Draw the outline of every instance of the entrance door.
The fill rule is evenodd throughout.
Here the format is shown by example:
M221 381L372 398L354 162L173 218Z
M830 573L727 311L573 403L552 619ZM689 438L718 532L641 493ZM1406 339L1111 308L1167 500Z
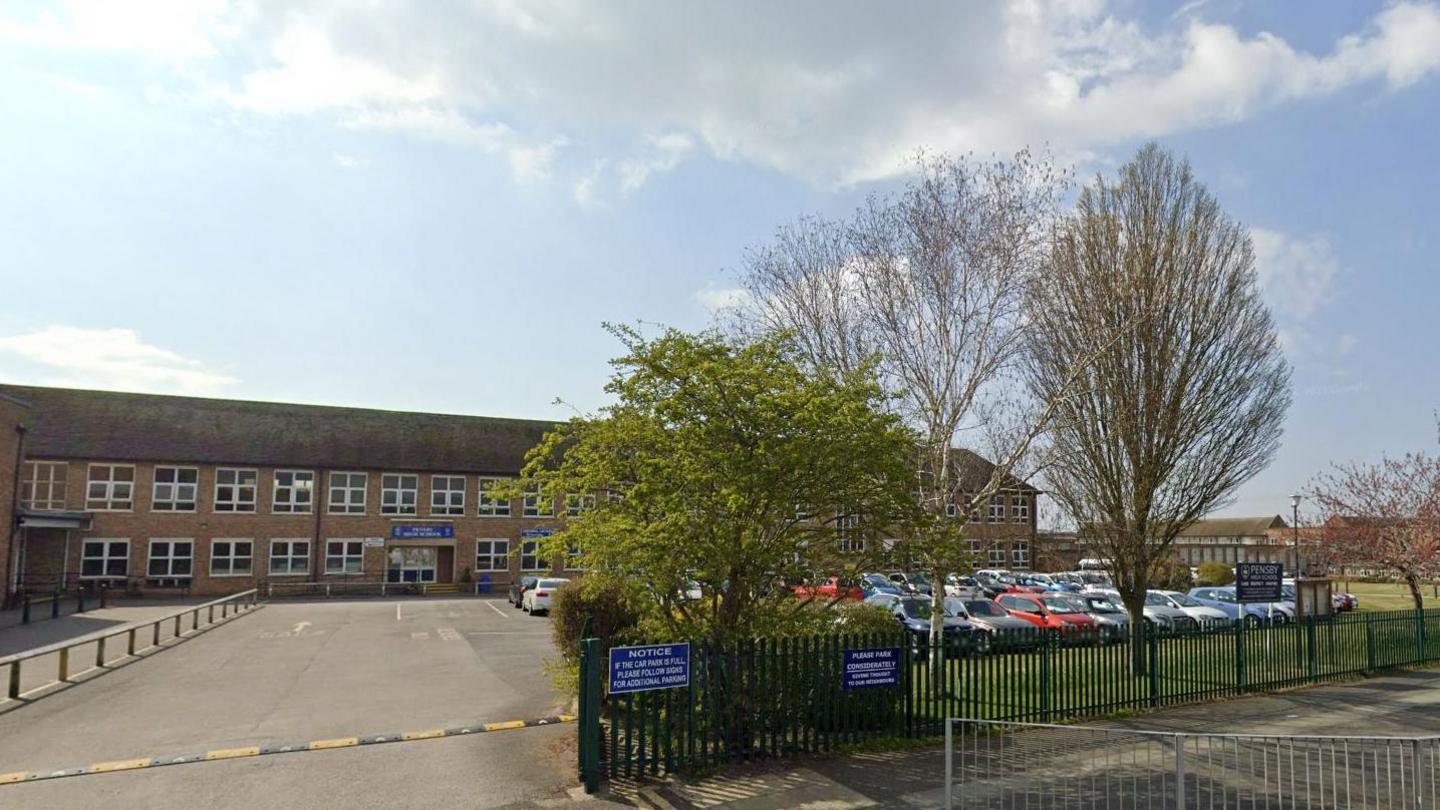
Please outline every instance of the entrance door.
M437 565L437 549L433 547L399 547L390 549L388 554L387 581L393 583L436 583Z

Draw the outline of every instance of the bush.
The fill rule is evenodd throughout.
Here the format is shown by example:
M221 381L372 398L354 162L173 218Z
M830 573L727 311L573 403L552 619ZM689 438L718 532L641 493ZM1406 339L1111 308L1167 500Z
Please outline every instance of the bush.
M1198 581L1199 585L1218 586L1231 585L1234 581L1234 571L1231 565L1218 562L1204 562L1200 564Z
M613 640L625 640L634 630L639 619L619 584L591 579L569 584L558 589L552 598L550 613L554 645L568 661L578 662L581 640L587 637L600 638L603 646L608 648Z
M1173 562L1159 565L1152 578L1152 587L1163 590L1186 591L1195 586L1189 565L1179 562Z
M866 604L862 602L850 602L838 608L835 630L844 634L874 634L892 636L898 636L901 630L901 626L890 610L875 604Z

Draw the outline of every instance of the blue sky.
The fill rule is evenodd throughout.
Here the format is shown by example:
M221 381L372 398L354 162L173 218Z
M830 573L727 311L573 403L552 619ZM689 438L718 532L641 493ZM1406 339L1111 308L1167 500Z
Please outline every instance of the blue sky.
M0 381L558 419L599 404L615 345L600 327L607 320L702 328L733 287L742 252L800 213L844 214L868 193L894 188L915 148L987 154L1046 146L1082 179L1113 169L1149 137L1185 155L1231 214L1254 229L1263 282L1295 371L1295 401L1277 462L1243 489L1229 514L1288 512L1287 495L1332 461L1433 446L1440 399L1436 199L1440 98L1440 8L1433 3L1045 2L994 4L755 3L724 7L680 3L196 0L0 2Z

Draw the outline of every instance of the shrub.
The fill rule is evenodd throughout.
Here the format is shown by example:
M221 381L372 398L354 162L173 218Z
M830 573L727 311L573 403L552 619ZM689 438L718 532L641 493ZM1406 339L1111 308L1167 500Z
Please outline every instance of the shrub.
M1176 561L1158 566L1152 579L1152 587L1165 590L1187 591L1194 586L1193 579L1189 565Z
M901 628L891 611L878 605L855 602L850 602L838 608L835 630L844 634L874 634L892 636L898 636Z
M550 611L553 641L556 647L567 660L578 661L581 640L587 637L600 638L604 647L610 647L612 640L627 638L637 625L638 618L622 588L616 583L591 579L569 584L558 589L553 596Z
M1234 582L1234 574L1233 567L1229 564L1217 562L1202 562L1199 567L1199 574L1198 581L1200 585L1219 586L1229 585Z

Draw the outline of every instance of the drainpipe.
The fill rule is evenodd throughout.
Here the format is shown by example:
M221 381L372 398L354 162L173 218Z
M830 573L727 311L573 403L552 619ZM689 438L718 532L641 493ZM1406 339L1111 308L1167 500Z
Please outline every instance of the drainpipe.
M22 423L17 423L15 429L17 436L17 447L13 473L14 473L11 509L11 525L7 527L8 537L6 566L15 566L15 570L7 571L5 596L0 602L8 603L14 592L18 589L19 573L16 554L17 542L19 535L19 496L22 485L23 461L25 454L25 440L28 428Z
M323 575L324 543L322 536L322 523L323 517L321 498L322 493L326 495L326 501L328 505L328 494L327 471L322 468L317 468L311 495L311 504L314 516L313 526L314 536L312 543L311 557L310 564L312 581L320 582Z

